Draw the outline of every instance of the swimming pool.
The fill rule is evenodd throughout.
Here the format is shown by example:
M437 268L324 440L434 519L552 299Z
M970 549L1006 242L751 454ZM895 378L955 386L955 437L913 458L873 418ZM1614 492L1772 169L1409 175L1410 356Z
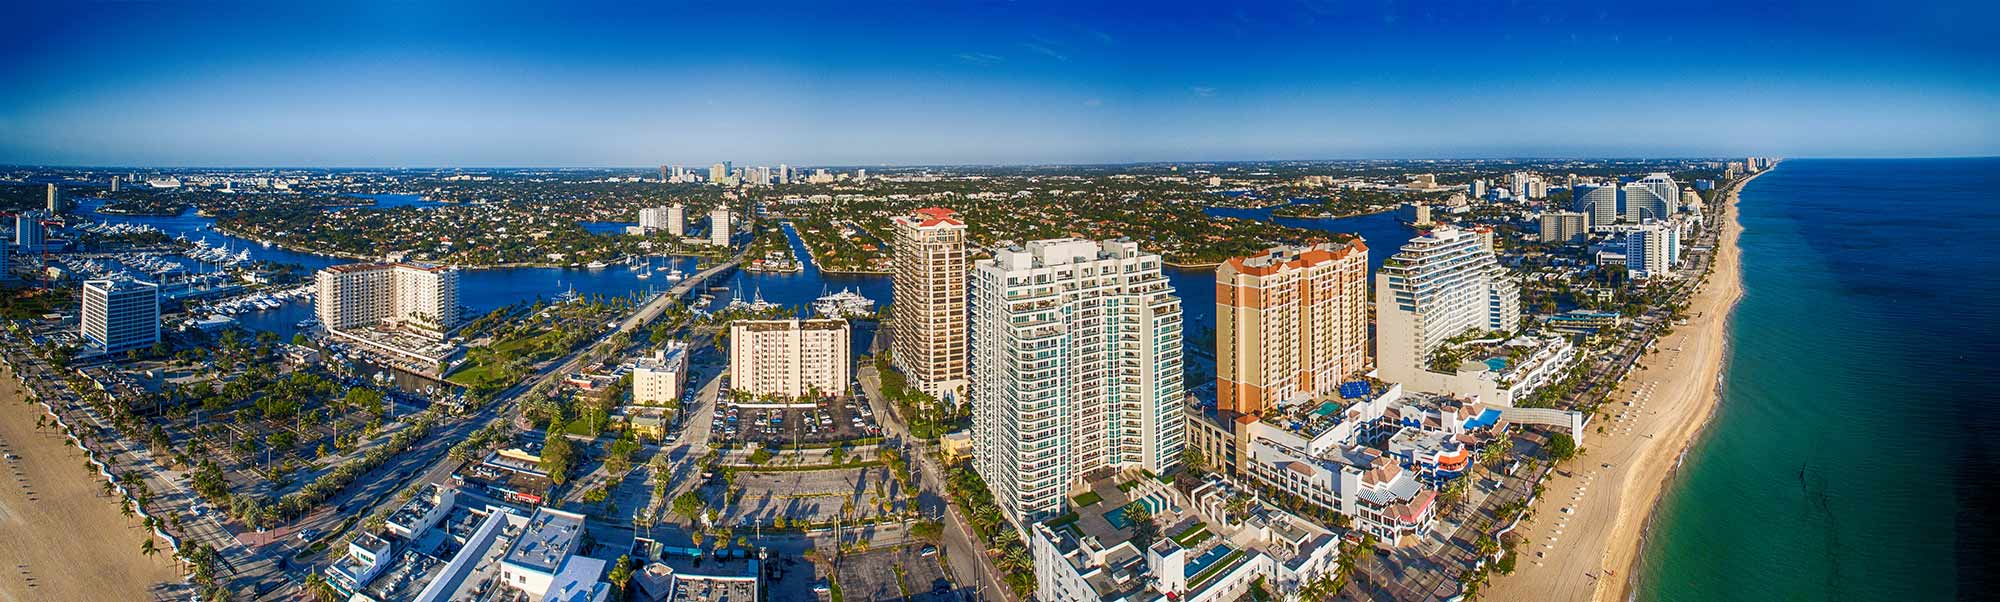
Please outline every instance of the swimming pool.
M1130 526L1130 522L1126 520L1125 515L1131 504L1110 510L1104 514L1106 521L1113 527L1121 530ZM1133 504L1138 504L1143 506L1155 517L1159 516L1164 505L1152 495L1134 501Z
M1226 545L1217 545L1185 566L1185 577L1192 579L1234 550Z
M1485 359L1484 363L1494 372L1504 371L1508 366L1510 361L1506 358L1496 357Z

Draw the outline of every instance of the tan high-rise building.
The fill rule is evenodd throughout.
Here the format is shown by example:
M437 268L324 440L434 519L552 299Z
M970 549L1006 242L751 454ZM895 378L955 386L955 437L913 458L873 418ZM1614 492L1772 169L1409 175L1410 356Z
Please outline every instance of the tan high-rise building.
M1252 415L1275 404L1317 398L1336 393L1342 378L1367 371L1371 364L1368 339L1368 250L1361 240L1342 244L1324 243L1308 247L1278 247L1254 256L1234 258L1223 263L1216 271L1216 317L1218 409Z
M730 323L730 366L732 387L753 395L772 395L790 398L804 397L816 393L823 395L837 395L847 390L850 363L850 334L848 321L841 319L793 320L737 320Z
M334 332L386 323L435 340L442 340L459 322L458 291L458 272L457 268L406 263L336 264L316 273L316 312L323 326Z
M934 207L916 210L909 215L892 218L894 232L892 325L893 329L893 362L915 387L938 398L956 397L963 393L967 376L967 281L966 226L952 210Z

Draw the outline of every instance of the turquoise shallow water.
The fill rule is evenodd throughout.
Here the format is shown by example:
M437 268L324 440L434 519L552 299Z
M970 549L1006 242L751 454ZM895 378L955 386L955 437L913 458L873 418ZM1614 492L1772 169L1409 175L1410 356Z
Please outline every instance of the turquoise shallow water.
M1705 436L1695 444L1655 518L1639 565L1638 600L1935 600L1996 598L1995 552L2000 552L2000 482L1994 464L2000 433L2000 229L2000 158L1932 160L1794 160L1750 183L1741 200L1745 294L1732 317L1730 362L1723 384L1723 403Z

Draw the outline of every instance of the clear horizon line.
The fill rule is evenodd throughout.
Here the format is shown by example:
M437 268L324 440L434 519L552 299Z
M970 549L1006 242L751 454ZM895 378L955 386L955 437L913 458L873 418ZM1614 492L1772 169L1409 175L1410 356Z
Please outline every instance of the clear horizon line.
M1102 167L1205 164L1223 165L1236 164L1435 161L1454 162L1586 160L1635 160L1658 161L1681 160L1725 160L1743 157L1735 155L1625 156L1552 155L1465 157L1404 157L1292 158L1205 160L1169 160L1106 162L887 163L772 164L746 163L738 166L790 165L795 168L829 169L840 168L890 168L897 169L930 168ZM201 169L226 170L230 169L389 170L656 170L663 165L706 169L712 163L700 163L625 165L515 165L491 164L447 165L235 165L221 164L199 165L71 165L14 163L0 164L0 169L69 169L92 170L136 169L194 170ZM1778 159L1863 160L1987 159L2000 155L1975 155L1825 156L1745 155Z

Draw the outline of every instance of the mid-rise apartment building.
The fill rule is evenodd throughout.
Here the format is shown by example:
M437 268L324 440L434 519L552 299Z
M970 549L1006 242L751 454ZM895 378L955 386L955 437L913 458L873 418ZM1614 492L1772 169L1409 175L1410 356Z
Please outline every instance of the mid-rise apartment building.
M127 280L107 280L87 280L83 286L80 317L81 336L93 347L107 353L116 353L153 345L160 340L160 330L158 286L151 283Z
M664 405L673 403L682 394L687 370L687 346L683 343L675 342L669 344L649 357L642 358L634 364L632 390L634 403L641 405Z
M1161 257L1140 251L1134 242L1055 239L1002 249L976 264L972 284L971 342L974 466L987 480L1003 513L1020 526L1061 513L1070 488L1092 474L1124 467L1140 467L1160 474L1177 465L1183 445L1182 306L1161 270Z
M458 281L459 271L453 267L404 263L337 264L316 273L316 313L323 326L333 332L386 324L433 340L441 340L459 324Z
M1455 336L1484 331L1512 332L1519 327L1519 289L1476 232L1445 226L1406 242L1400 252L1387 260L1376 277L1377 348L1381 378L1397 383L1408 379L1425 369L1430 353Z
M1582 241L1589 231L1591 215L1579 212L1549 211L1540 215L1539 220L1540 229L1539 241L1545 243L1570 243Z
M850 381L850 329L845 319L793 320L737 320L730 324L730 364L733 388L753 395L771 395L797 399L814 394L835 395L845 391Z
M1368 249L1360 240L1343 244L1325 243L1307 247L1279 247L1248 257L1231 258L1216 269L1216 341L1218 408L1251 415L1279 401L1317 398L1334 393L1343 378L1368 371L1372 367L1368 334Z
M939 399L960 396L966 384L968 360L966 225L949 209L932 207L891 218L894 234L893 248L892 361L914 387Z

